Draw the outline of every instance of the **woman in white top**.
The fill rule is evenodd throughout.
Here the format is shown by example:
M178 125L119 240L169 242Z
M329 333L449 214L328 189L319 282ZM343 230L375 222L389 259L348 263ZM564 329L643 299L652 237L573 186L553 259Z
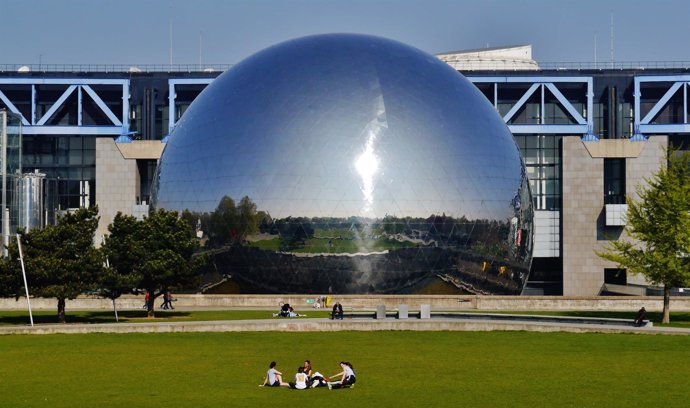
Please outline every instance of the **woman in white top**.
M304 368L305 367L302 366L298 367L297 372L295 376L295 382L290 382L289 384L290 388L295 389L305 389L309 387L307 387L308 377L306 373L304 373Z
M331 389L335 388L336 389L340 388L349 387L355 383L356 379L354 370L351 364L348 362L341 361L340 365L343 371L330 377L331 378L340 376L342 380L333 382L328 382L328 388Z

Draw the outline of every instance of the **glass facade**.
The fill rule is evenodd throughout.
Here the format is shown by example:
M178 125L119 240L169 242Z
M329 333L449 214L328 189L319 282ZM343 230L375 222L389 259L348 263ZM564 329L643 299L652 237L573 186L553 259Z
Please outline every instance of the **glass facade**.
M515 135L514 137L524 160L531 188L534 208L538 210L560 210L561 206L561 142L561 135Z
M90 206L95 204L96 183L95 176L95 136L34 135L25 135L23 142L23 166L26 171L32 171L38 169L47 176L47 194L51 204L46 208L50 211L55 210L62 210L78 208L88 200ZM89 183L88 194L84 183Z
M255 54L218 77L188 108L168 140L154 182L154 207L187 211L190 222L200 221L208 246L218 247L213 264L242 285L244 291L292 293L392 293L421 291L439 278L466 292L520 294L527 278L531 258L533 214L527 174L511 134L494 109L470 82L437 58L400 43L369 36L325 35L290 41Z

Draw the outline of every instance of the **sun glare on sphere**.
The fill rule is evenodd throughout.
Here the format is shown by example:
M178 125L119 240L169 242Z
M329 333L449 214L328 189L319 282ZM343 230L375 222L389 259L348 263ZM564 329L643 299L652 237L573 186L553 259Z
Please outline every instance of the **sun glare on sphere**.
M362 191L367 204L371 204L373 201L373 178L379 167L379 162L373 150L373 137L368 140L365 151L360 155L355 164L355 166L362 180Z

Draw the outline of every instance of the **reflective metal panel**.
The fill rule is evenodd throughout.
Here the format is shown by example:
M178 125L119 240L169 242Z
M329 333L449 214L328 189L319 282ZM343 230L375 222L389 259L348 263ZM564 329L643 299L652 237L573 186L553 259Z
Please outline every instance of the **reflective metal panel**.
M360 35L319 35L288 41L255 54L222 74L194 101L172 132L158 167L153 194L153 207L192 211L186 215L197 224L207 248L214 248L214 265L240 283L244 291L298 293L390 293L419 291L434 277L472 293L520 293L529 272L532 243L532 206L525 170L512 136L496 111L468 80L432 55L392 40Z

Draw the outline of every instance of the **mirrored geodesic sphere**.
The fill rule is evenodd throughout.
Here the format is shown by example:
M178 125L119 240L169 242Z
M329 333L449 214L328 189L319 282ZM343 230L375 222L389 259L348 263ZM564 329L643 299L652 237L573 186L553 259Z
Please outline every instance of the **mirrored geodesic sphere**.
M532 205L525 169L510 131L482 94L463 76L433 56L392 40L362 35L319 35L293 40L270 47L242 61L214 80L185 112L167 142L154 182L153 207L181 210L197 225L212 258L211 266L238 283L244 293L395 293L439 290L438 281L470 293L520 294L529 273L532 242Z

